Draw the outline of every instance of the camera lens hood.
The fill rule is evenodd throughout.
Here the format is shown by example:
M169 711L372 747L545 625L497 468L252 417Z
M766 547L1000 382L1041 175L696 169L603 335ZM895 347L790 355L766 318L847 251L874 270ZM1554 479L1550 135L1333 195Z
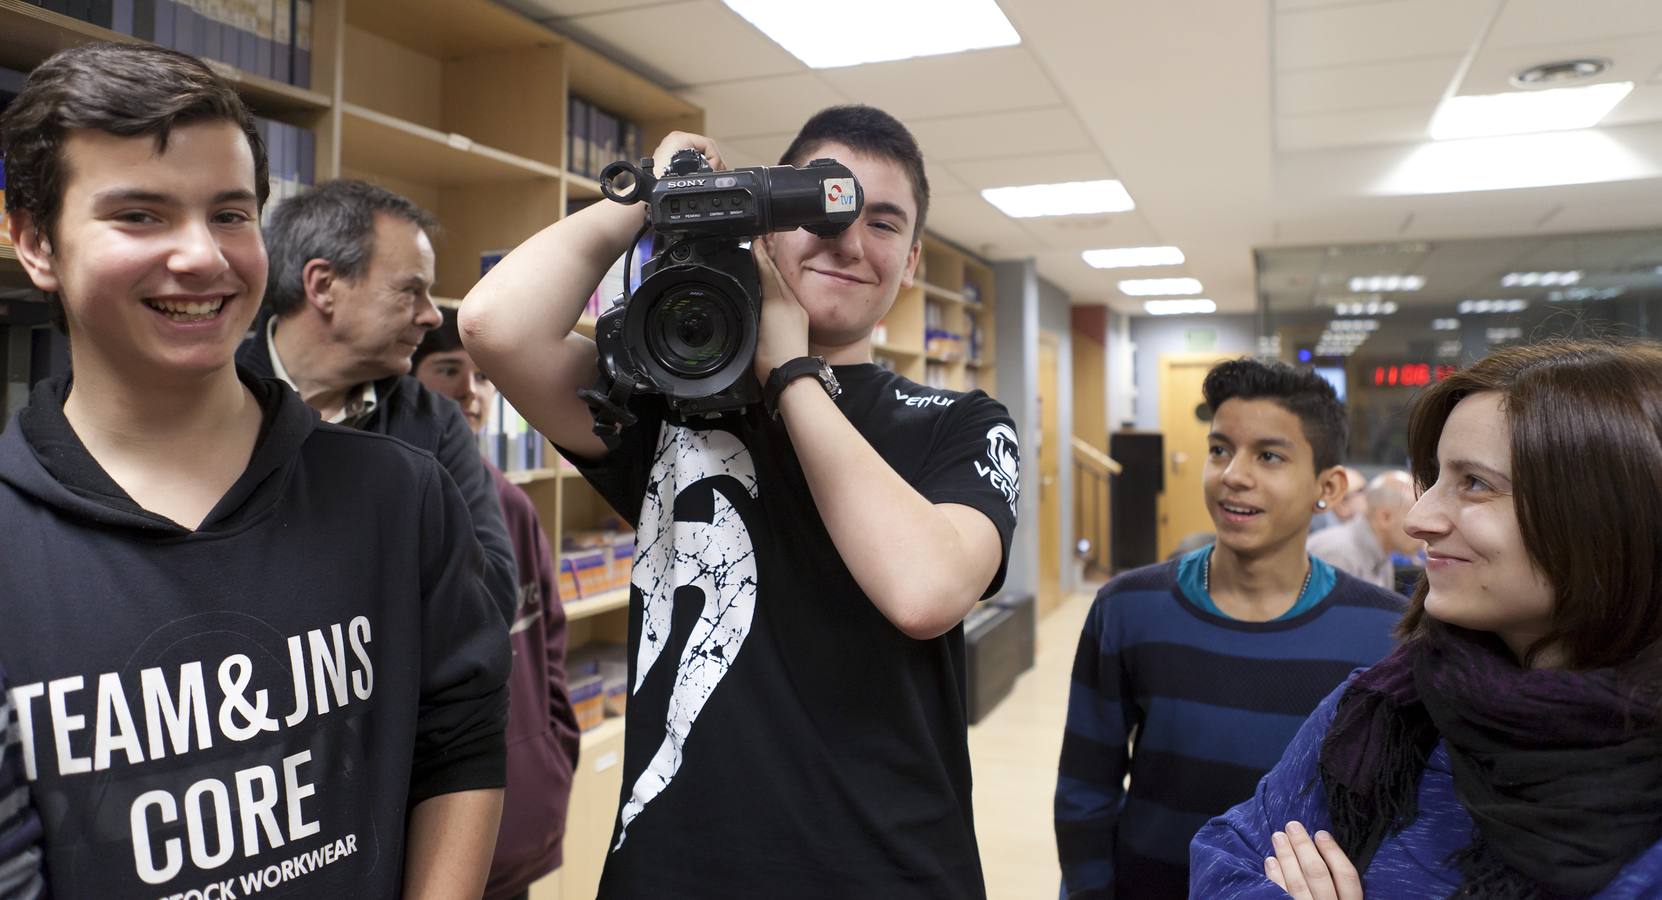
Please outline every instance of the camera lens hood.
M757 342L759 322L741 282L721 270L698 264L681 264L659 268L634 290L624 316L623 337L637 372L672 401L703 399L728 389L751 371Z

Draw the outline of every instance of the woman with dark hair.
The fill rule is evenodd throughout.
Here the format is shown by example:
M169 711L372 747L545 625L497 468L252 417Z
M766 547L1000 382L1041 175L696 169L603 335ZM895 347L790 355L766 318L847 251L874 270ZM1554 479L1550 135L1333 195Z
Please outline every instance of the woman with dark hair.
M1425 390L1408 426L1413 470L1421 495L1404 526L1429 546L1427 570L1401 626L1401 647L1339 688L1318 708L1252 798L1202 828L1191 845L1191 897L1361 898L1464 896L1489 898L1662 897L1662 580L1662 348L1652 343L1576 341L1505 349Z

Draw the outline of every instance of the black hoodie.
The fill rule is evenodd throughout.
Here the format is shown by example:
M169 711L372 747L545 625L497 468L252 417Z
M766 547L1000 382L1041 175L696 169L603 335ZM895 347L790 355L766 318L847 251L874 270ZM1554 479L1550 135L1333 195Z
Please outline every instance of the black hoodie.
M27 774L44 824L50 882L58 898L205 896L395 897L400 892L408 811L422 800L447 792L502 786L508 637L478 578L481 555L461 493L434 457L388 437L326 425L290 389L239 371L265 411L263 428L246 471L194 532L139 507L93 460L64 418L65 380L43 382L0 437L0 656L8 675Z

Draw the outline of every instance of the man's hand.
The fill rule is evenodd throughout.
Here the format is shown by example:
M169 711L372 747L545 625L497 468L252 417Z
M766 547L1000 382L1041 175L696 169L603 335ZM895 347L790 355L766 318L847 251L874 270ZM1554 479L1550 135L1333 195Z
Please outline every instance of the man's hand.
M764 385L775 368L793 359L808 355L809 320L807 313L784 280L771 257L769 243L763 237L752 242L751 249L757 265L763 297L758 343L754 366L757 379Z
M1363 900L1361 879L1353 866L1335 840L1326 831L1318 831L1313 840L1304 827L1296 821L1288 823L1284 832L1276 832L1271 838L1277 855L1265 859L1265 875L1296 900Z
M713 170L721 171L727 168L714 141L708 137L692 133L674 131L665 136L652 157L655 169L654 174L661 177L675 153L687 149L694 149L703 154ZM628 160L633 164L639 160Z

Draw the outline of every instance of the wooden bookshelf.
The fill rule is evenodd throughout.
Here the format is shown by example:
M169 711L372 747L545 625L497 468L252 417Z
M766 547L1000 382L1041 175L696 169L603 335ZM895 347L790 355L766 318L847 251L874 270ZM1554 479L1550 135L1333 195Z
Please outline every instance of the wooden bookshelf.
M630 598L630 589L625 587L591 597L564 601L563 605L569 623L605 613L626 608Z
M936 386L954 390L981 389L991 391L996 384L992 341L996 303L991 269L974 256L926 232L922 257L912 287L902 289L883 325L883 339L873 343L874 356L908 378L927 385L933 380ZM940 340L932 347L928 339L931 329L959 338ZM971 332L979 332L982 343L979 355L971 347Z

